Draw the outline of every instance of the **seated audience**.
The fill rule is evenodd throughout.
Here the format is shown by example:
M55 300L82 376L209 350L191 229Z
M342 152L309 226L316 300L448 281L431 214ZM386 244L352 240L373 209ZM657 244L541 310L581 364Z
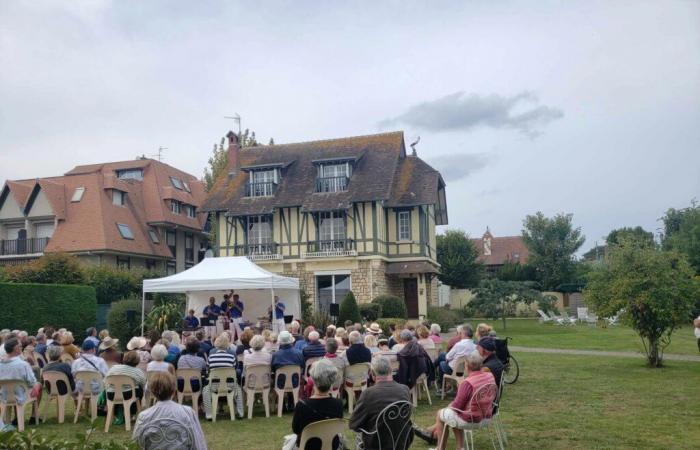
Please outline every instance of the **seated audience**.
M338 347L338 343L337 339L333 338L328 338L325 345L326 351L324 359L330 360L333 365L342 373L348 365L348 362L344 356L338 356L337 351Z
M389 340L389 344L390 348L398 353L403 347L403 344L401 344L400 339L400 334L402 330L402 328L398 327L396 327L393 332Z
M476 348L478 352L483 359L483 370L489 370L493 375L497 385L500 385L504 366L496 354L496 340L492 337L484 337L479 340Z
M184 319L184 324L185 328L194 329L198 328L199 326L199 320L195 315L195 311L194 309L190 309Z
M86 331L86 340L91 340L96 346L97 347L100 343L100 339L98 339L97 334L97 329L94 327L89 327Z
M273 371L277 370L280 367L288 365L298 365L303 371L304 367L304 358L302 352L294 348L293 345L294 339L291 333L283 331L280 334L278 338L279 345L279 349L272 354L271 362Z
M122 364L117 364L111 367L107 373L107 376L116 375L122 375L127 376L133 380L136 386L136 396L140 399L142 398L145 386L147 381L144 372L137 367L140 362L139 355L134 351L129 351L124 354L122 360L123 360ZM109 399L114 398L114 386L109 386L106 391ZM125 399L129 399L131 396L131 390L126 387L123 390Z
M471 327L467 325L462 328L460 334L461 340L456 344L452 348L445 356L445 360L439 363L439 371L438 384L441 386L443 374L452 374L459 358L468 356L476 350L476 347L472 339L473 335Z
M193 336L189 336L185 342L185 348L181 355L177 361L177 369L198 369L201 373L204 378L207 372L207 363L203 357L199 356L200 342ZM193 389L199 389L199 386L193 386Z
M103 358L96 356L96 348L94 342L90 340L85 340L82 345L82 349L81 356L72 363L71 370L74 378L77 372L86 371L98 372L104 377L108 372L108 366L106 362ZM95 379L91 386L91 392L94 394L98 394L102 389L101 383ZM82 381L78 380L76 383L76 390L82 390Z
M329 360L323 359L315 363L310 370L310 376L313 381L313 394L308 398L297 403L292 420L292 429L295 435L290 438L295 440L298 447L303 429L308 425L318 421L343 417L343 404L341 400L331 397L329 392L336 383L338 375L336 368ZM321 450L321 445L319 440L311 440L303 450ZM341 439L334 439L333 446L334 450L341 448Z
M492 330L492 328L489 324L481 323L477 325L476 331L474 334L474 339L475 343L479 341L480 339L484 337L489 336L489 334Z
M21 342L15 337L11 337L4 340L3 347L5 358L0 361L0 380L11 380L24 381L28 389L15 389L15 396L18 402L25 403L28 401L27 392L30 398L40 398L42 390L42 385L38 382L32 369L28 363L21 359L22 349ZM6 401L7 395L4 391L4 388L0 388L0 402ZM38 402L33 405L33 408L38 408Z
M69 386L66 386L65 383L59 381L57 384L58 391L60 395L64 395L67 393L75 391L75 383L71 367L68 363L62 362L59 360L62 353L62 347L53 346L47 349L47 363L42 370L42 374L48 372L60 372L66 375L68 379Z
M411 388L416 384L416 380L423 374L429 374L432 367L432 363L429 364L430 359L424 348L414 338L409 330L403 330L400 334L400 338L403 348L398 352L397 356L399 363L399 369L397 374L396 381Z
M120 339L115 339L108 336L100 343L99 349L99 355L108 365L112 364L120 364L122 360L122 354L117 349L117 345Z
M430 337L430 332L426 326L420 325L416 330L416 334L418 338L417 342L426 349L435 349L435 343Z
M63 348L64 353L69 354L74 360L78 357L80 353L80 349L74 343L74 339L73 335L70 331L66 331L62 336L60 341Z
M265 341L264 350L271 353L277 350L277 333L274 333L269 330L264 330L262 335Z
M347 348L351 345L349 344L348 333L345 328L341 327L336 329L335 337L338 342L338 353L344 353Z
M411 402L410 391L408 387L398 383L393 380L390 362L386 358L379 356L373 359L371 369L375 384L362 392L358 400L349 422L349 428L358 433L361 428L370 432L374 431L376 420L380 412L387 406L397 401ZM380 447L377 435L363 435L364 449L379 449ZM381 442L391 442L390 437L381 438Z
M173 450L207 450L207 444L196 413L191 407L178 404L172 400L176 390L176 381L174 376L166 372L161 372L152 376L149 387L151 393L158 401L151 407L138 414L132 437L143 450L162 450L163 436L173 434L177 435L184 434L190 435L192 440L178 439L175 446L166 447Z
M173 365L165 361L168 354L168 350L163 344L157 344L152 347L150 354L151 356L151 361L147 365L146 369L147 373L154 372L168 372L175 375L175 369Z
M363 343L362 335L357 331L352 331L349 335L350 347L347 348L345 352L345 357L350 365L361 363L369 363L372 359L372 353Z
M162 333L162 340L166 342L169 354L166 358L166 361L176 365L181 352L185 348L180 345L180 339L178 334L174 331L170 330L167 330Z
M151 359L150 352L145 350L148 344L148 340L143 337L132 337L127 344L127 351L136 351L139 356L141 365L145 365L149 363Z
M426 429L414 428L414 433L421 438L434 445L440 441L444 424L453 428L456 441L456 448L464 448L463 433L458 427L463 427L470 423L479 423L482 419L491 417L491 405L495 397L496 390L494 388L494 397L485 399L480 406L472 397L478 389L489 384L496 384L493 375L489 372L482 372L482 359L480 355L473 353L467 357L466 369L469 375L460 383L455 399L448 407L438 411L435 424ZM445 448L448 436L444 436L441 449ZM481 410L486 412L485 417L481 416Z
M303 336L304 338L295 342L295 348L301 351L308 345L309 341L309 336L311 332L315 331L315 328L312 326L307 326L304 330Z
M229 351L230 341L229 333L223 333L216 338L215 345L210 354L208 364L209 371L220 368L236 368L236 356ZM212 402L211 393L212 389L217 391L219 384L215 382L214 384L205 386L202 393L203 407L205 412L205 416L208 420L212 420ZM233 389L237 407L238 415L243 416L243 406L241 389L233 378L226 381L229 389Z
M367 329L367 334L371 334L375 336L378 339L383 336L383 331L379 325L378 323L374 322L370 324L370 325Z
M440 334L441 332L441 328L439 324L435 323L433 323L430 327L430 337L433 341L436 346L440 345L442 343L442 339Z
M208 336L206 335L205 331L200 329L195 334L196 339L200 342L200 354L208 355L213 348L212 343ZM234 353L235 356L235 350Z
M264 351L265 339L260 335L254 335L250 342L251 349L244 352L243 363L244 367L256 365L270 365L272 357L270 353Z
M46 335L43 333L38 333L36 337L36 343L34 351L40 354L45 357L45 353L47 348L46 339Z
M325 337L325 339L323 340L330 338L335 338L336 332L336 326L331 324L326 328Z
M397 352L394 350L389 348L388 339L383 338L378 341L379 352L373 354L373 357L381 356L387 358L391 362L397 360Z
M303 348L302 353L306 362L309 358L323 357L326 352L324 345L319 342L320 335L316 330L309 332L307 345Z
M364 344L370 351L372 355L373 355L379 352L378 342L377 337L375 334L368 333L365 337L364 340Z
M456 334L448 340L446 350L448 353L452 348L453 346L463 338L462 332L465 327L471 325L458 325L456 329Z
M301 340L303 340L303 336L299 333L301 325L300 325L299 321L293 320L289 326L289 331L292 335L294 337L294 341L295 343Z

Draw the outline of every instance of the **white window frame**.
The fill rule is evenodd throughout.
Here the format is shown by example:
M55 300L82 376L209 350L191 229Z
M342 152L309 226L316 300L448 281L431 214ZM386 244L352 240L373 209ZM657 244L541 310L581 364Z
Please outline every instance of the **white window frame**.
M411 218L411 211L407 210L397 211L397 241L409 241L412 239Z
M81 201L83 196L86 189L84 186L82 186L76 188L73 195L71 199L71 202L79 202Z
M120 190L116 189L112 189L112 204L116 206L123 206L125 205L126 197L126 193Z
M171 212L175 214L181 214L181 202L180 202L176 200L171 200Z
M247 223L246 231L247 235L247 241L249 246L262 245L273 243L272 217L265 215L260 215L258 216L247 216ZM267 224L267 227L262 225Z
M319 213L319 241L343 241L347 239L347 235L346 214L341 211L326 211ZM324 221L329 220L332 222L324 230Z
M189 185L185 180L181 180L183 186L186 192L191 193L191 189Z
M318 271L314 273L314 280L316 299L316 307L320 307L320 302L319 304L320 296L318 286L318 282L317 278L320 276L331 276L332 280L333 289L332 290L332 299L331 304L335 304L340 302L338 300L342 301L342 298L337 300L336 292L336 288L337 284L335 280L335 276L347 276L349 283L349 291L352 292L352 276L350 271Z
M195 207L191 205L186 205L185 203L185 208L186 214L188 218L196 218L196 214Z
M155 229L149 229L148 232L152 242L155 244L159 244L160 243L160 239L158 233Z
M51 238L53 234L55 231L55 223L53 222L37 222L39 223L34 223L34 236L37 238ZM51 231L49 235L47 236L40 236L39 229L43 227L48 229L49 225L51 227Z
M143 169L121 169L116 171L117 177L118 179L129 180L134 180L143 181Z
M274 184L278 184L279 180L279 173L277 169L267 169L263 170L255 170L250 172L250 182L252 186L250 194L251 197L261 197L274 195ZM262 184L262 186L258 186L258 184Z

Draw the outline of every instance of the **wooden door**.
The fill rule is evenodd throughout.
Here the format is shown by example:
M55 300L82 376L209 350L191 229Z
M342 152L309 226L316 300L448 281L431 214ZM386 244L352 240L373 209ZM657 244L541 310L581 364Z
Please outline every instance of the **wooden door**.
M419 314L418 303L418 293L417 286L418 286L416 278L408 278L404 280L404 299L407 309L407 313L409 318L418 318Z

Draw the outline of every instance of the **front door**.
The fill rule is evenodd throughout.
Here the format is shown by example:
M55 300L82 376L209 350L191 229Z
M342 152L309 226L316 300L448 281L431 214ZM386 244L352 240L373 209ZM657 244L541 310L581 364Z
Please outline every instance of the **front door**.
M409 278L404 280L404 298L407 309L407 313L409 318L418 318L419 314L418 303L417 278Z

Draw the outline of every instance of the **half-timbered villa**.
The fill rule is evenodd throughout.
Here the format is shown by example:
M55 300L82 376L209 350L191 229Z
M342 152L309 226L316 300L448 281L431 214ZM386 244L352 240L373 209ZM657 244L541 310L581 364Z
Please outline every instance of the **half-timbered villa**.
M271 272L297 277L317 308L330 311L330 304L339 303L350 289L360 304L384 294L397 295L405 300L410 319L426 315L428 304L437 302L436 226L447 224L445 184L440 174L415 154L407 154L402 132L279 145L240 148L236 134L228 133L228 175L217 180L202 208L216 216L218 225L216 250L220 256L246 255Z

